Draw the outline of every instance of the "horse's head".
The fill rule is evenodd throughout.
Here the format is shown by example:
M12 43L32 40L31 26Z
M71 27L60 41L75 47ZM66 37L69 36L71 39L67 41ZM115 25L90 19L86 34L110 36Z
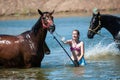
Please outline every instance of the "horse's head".
M52 13L53 15L54 11L50 12L42 12L38 9L39 14L41 15L41 19L42 25L44 29L47 29L51 32L49 33L53 33L55 30L55 24L54 23Z
M98 13L93 13L93 16L90 22L90 26L87 34L88 38L93 38L95 34L98 34L98 32L101 28L101 23L100 16L100 12L96 12Z

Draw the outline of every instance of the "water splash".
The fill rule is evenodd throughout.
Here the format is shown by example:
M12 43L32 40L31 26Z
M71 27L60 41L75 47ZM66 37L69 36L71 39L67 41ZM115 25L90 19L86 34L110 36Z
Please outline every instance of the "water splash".
M85 53L85 58L88 59L101 59L110 58L114 56L120 55L120 53L117 47L116 48L116 44L114 42L107 45L102 44L102 42L97 43L99 44L94 45L94 46L87 49Z

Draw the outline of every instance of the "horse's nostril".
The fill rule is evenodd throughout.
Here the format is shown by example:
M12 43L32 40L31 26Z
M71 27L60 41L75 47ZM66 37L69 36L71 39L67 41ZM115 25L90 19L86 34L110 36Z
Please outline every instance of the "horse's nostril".
M49 27L55 27L55 24L53 24Z
M55 31L55 25L53 24L54 25L50 26L49 30L51 34L52 33Z
M92 39L93 37L94 36L89 34L87 35L89 39Z

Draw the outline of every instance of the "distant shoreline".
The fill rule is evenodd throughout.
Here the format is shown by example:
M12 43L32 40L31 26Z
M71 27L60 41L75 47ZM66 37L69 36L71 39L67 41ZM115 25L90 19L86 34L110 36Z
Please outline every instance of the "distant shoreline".
M6 15L0 16L0 20L16 20L29 19L34 19L37 18L35 19L39 18L39 14L29 14L31 15L27 14L29 15L25 14L26 15L22 14L24 15ZM91 13L89 12L56 12L58 13L54 13L53 16L56 18L64 17L77 16L91 16L92 15L92 11ZM108 14L112 15L116 14L120 14L120 11L118 10L116 11L102 11L99 13L104 14Z

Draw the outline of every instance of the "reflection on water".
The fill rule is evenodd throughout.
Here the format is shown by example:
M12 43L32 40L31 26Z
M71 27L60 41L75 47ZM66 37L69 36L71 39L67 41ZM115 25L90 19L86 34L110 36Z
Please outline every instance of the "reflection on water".
M23 80L34 80L38 79L39 80L39 79L44 80L46 80L45 76L48 76L43 73L44 71L39 68L32 68L30 69L1 69L0 72L0 79L3 80L4 79L5 80L9 80L7 79L13 80L17 79L21 80L25 79Z
M114 60L110 60L112 61L88 61L88 64L84 67L73 67L70 65L63 66L61 65L52 67L50 67L54 65L49 66L45 65L44 63L44 65L42 68L38 68L22 69L0 69L0 80L9 80L9 79L13 80L17 79L21 80L25 79L23 80L65 80L63 79L70 80L82 80L80 79L85 80L120 80L120 65L117 64L119 63L115 63ZM48 66L46 68L44 66Z
M80 77L84 75L85 71L85 67L78 67L73 69L73 73L74 73L76 77Z

